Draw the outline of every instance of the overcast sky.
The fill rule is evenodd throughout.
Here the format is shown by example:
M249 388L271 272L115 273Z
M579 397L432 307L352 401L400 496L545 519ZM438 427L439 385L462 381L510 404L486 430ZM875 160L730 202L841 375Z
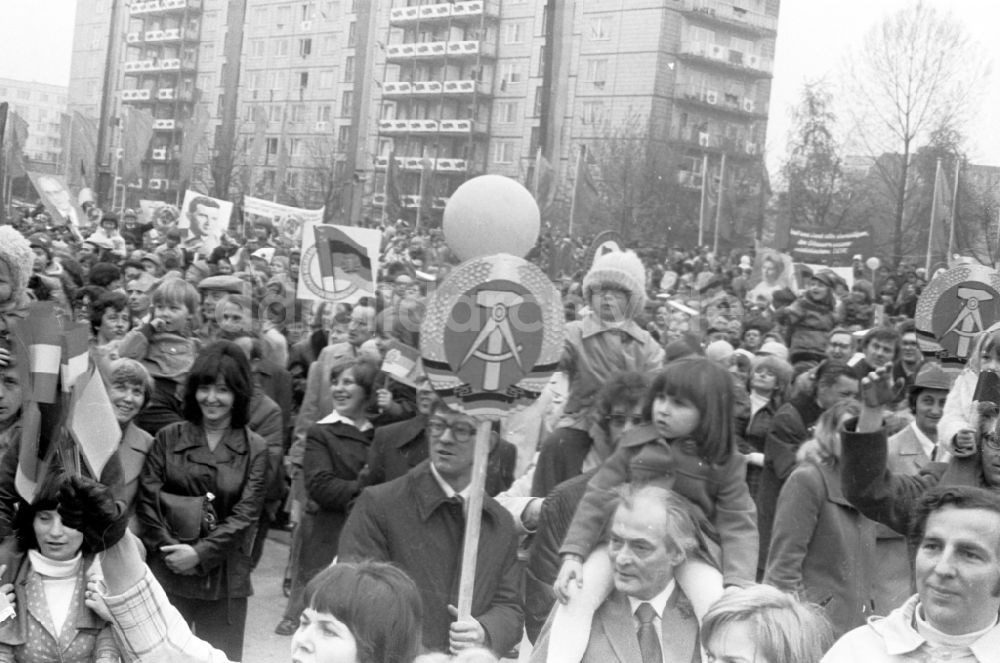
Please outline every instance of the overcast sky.
M867 30L883 16L907 4L910 0L783 0L779 21L779 30L768 133L768 162L772 170L779 164L785 151L789 126L789 110L796 103L804 81L825 78L835 80L845 54L859 43ZM0 76L58 84L68 84L75 0L0 0ZM1000 3L995 0L926 0L927 4L952 11L994 59L993 76L981 97L978 117L966 130L968 152L974 163L1000 166L1000 74L1000 40L996 35L1000 20Z

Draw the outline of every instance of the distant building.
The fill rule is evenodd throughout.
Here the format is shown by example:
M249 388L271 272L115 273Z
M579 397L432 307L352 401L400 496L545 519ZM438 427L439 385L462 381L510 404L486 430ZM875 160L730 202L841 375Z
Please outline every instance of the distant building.
M0 78L0 100L9 102L11 111L15 112L28 123L29 135L24 151L26 156L34 162L46 164L48 169L58 165L61 153L61 120L67 109L67 88L62 86Z
M444 2L405 0L245 0L135 0L128 8L115 80L119 102L148 106L158 120L140 196L173 198L178 192L177 156L189 134L197 98L210 118L204 147L196 152L193 182L203 188L225 186L230 195L251 194L311 207L324 204L340 219L384 214L389 156L397 158L400 214L432 220L438 218L450 194L469 176L497 172L526 182L539 152L556 167L566 197L581 145L595 145L610 126L639 117L642 138L696 202L706 171L716 192L724 156L726 195L755 195L764 180L763 155L780 0L633 0L611 3L568 0L459 0ZM95 22L78 19L74 58L96 63L101 46L84 55L79 50L98 34ZM94 104L96 77L74 81L70 104ZM80 8L108 4L112 0L77 0Z

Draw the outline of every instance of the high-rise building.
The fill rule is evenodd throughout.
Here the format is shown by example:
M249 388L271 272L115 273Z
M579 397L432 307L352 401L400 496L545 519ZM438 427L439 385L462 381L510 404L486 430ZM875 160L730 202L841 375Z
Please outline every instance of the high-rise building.
M62 86L0 78L0 100L9 102L11 111L16 112L28 125L28 138L23 154L36 164L45 164L46 170L56 167L60 159L61 149L61 121L67 109L67 88Z
M141 195L148 197L152 180L171 196L181 185L175 168L177 151L189 137L196 98L210 119L196 154L192 185L222 196L256 195L311 208L323 204L340 220L391 214L431 221L439 217L448 197L467 177L494 172L527 181L539 154L556 167L561 199L570 195L581 145L592 149L626 126L651 159L641 165L660 170L699 219L731 217L737 232L760 212L759 194L766 177L762 158L780 0L453 0L141 0L129 5L118 78L122 102L147 105L155 111L158 129ZM70 91L82 101L95 79L92 75ZM725 200L724 214L716 213L718 198ZM77 0L83 5L117 0ZM397 181L386 187L390 169Z

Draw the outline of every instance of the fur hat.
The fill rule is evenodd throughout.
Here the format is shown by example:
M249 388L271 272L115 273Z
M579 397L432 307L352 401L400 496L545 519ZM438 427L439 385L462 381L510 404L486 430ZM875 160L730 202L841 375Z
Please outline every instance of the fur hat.
M644 266L638 256L634 252L614 251L605 254L597 258L583 280L584 298L589 301L597 288L604 285L617 287L629 292L629 299L625 314L630 318L634 318L639 311L643 310L646 302L646 274Z
M35 256L31 246L26 238L10 226L0 226L0 259L7 264L13 282L11 284L12 290L15 294L24 291L32 274ZM48 253L51 257L51 249Z

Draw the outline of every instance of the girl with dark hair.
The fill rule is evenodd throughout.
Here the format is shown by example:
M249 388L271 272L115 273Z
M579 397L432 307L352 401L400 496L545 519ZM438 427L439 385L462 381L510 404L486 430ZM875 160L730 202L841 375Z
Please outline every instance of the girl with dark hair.
M335 364L330 375L333 411L310 428L306 437L303 465L305 486L308 500L301 524L302 545L289 601L283 618L275 630L280 635L291 635L304 606L302 589L310 578L332 561L337 554L339 538L351 505L362 489L358 476L367 459L374 429L368 413L374 403L379 366L371 360L357 359Z
M605 600L612 586L611 562L603 549L595 549L617 502L615 489L622 484L636 482L660 484L689 499L703 513L721 544L708 551L720 559L721 575L717 569L716 559L689 558L674 570L678 585L691 601L695 614L700 618L722 593L724 585L739 585L753 582L757 545L755 510L745 479L745 460L737 449L733 429L735 393L733 380L723 366L702 357L673 361L655 376L644 403L644 420L652 423L630 431L589 482L560 551L564 560L554 587L562 604L554 615L548 661L580 661L589 638L580 635L587 630L595 609Z
M14 616L0 624L0 661L32 662L57 660L72 663L110 663L119 661L119 653L110 624L85 605L86 573L95 560L80 531L64 525L57 510L60 488L66 476L60 473L49 475L42 483L33 503L20 502L13 522L18 552L7 564L5 576L13 579L13 585L0 586L0 591L14 590L18 607Z
M246 427L252 391L251 369L245 354L234 342L218 341L197 355L187 378L183 405L184 421L165 426L157 434L141 474L137 512L151 567L175 606L203 639L226 652L231 661L241 659L248 597L253 593L250 581L252 546L265 495L268 455L265 441Z

